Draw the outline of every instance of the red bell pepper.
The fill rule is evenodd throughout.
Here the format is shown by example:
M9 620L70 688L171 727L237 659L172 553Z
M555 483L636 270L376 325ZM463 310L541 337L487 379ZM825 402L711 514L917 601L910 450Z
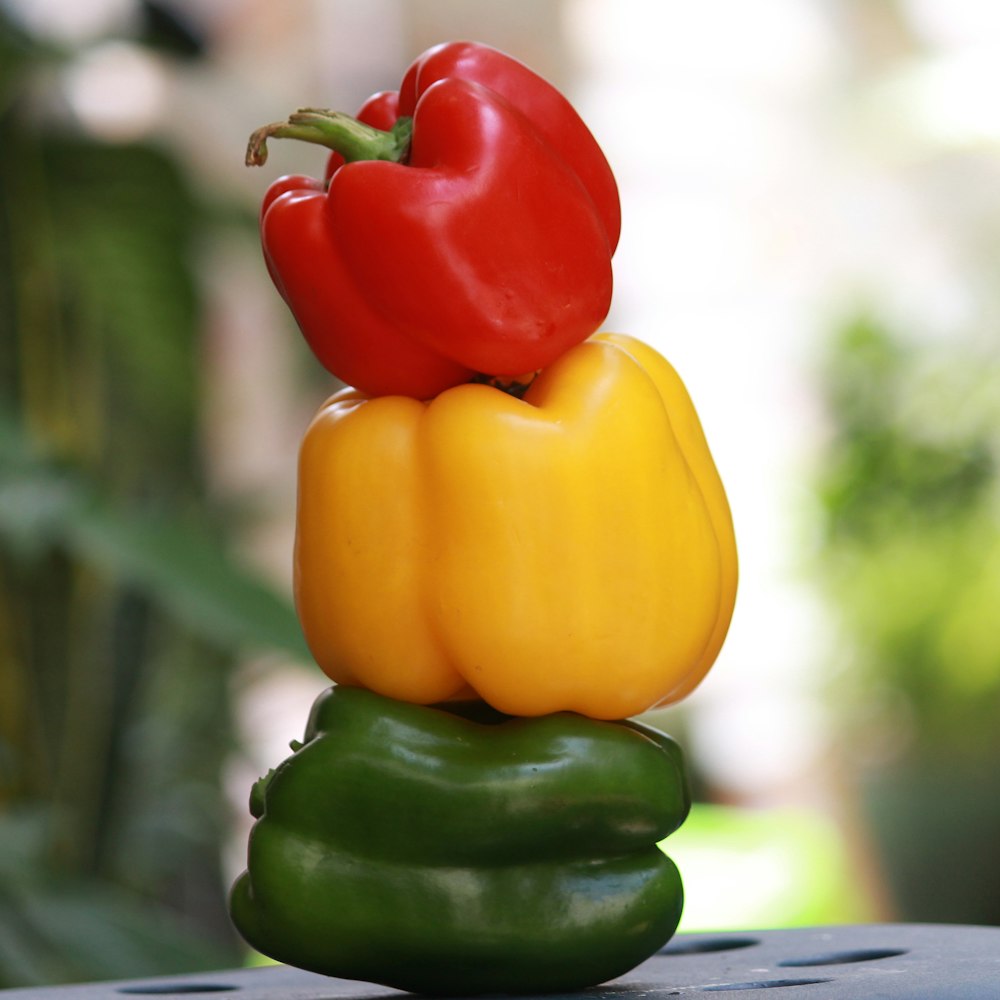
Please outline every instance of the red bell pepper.
M255 132L248 148L248 163L263 163L269 136L299 138L333 148L325 181L297 176L280 178L268 189L261 211L261 233L267 267L319 361L340 379L370 395L401 394L426 399L477 374L511 377L542 368L595 331L609 310L612 285L611 260L620 230L620 210L614 177L596 141L563 95L521 63L494 49L474 43L449 43L424 52L406 72L399 92L377 93L354 119L329 111L305 110Z

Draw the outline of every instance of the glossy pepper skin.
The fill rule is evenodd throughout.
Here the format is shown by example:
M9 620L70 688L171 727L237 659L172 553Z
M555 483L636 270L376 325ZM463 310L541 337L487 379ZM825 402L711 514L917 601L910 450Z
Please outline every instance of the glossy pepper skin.
M662 947L675 930L682 908L682 888L676 868L656 845L683 822L690 803L679 748L668 736L633 722L598 722L567 713L532 719L489 718L488 722L380 697L362 689L333 687L318 698L308 724L305 744L256 786L250 802L257 821L250 836L248 868L233 887L230 904L235 924L250 944L281 961L316 972L428 994L535 993L581 989L624 973Z
M319 361L343 381L371 395L400 394L426 399L479 373L514 376L541 368L593 333L608 313L612 288L611 258L619 236L620 212L615 180L597 142L563 95L520 62L487 46L464 42L436 46L417 59L405 75L400 91L377 94L360 111L359 120L384 131L412 119L412 134L405 148L375 153L401 161L331 158L326 182L304 177L282 177L271 186L262 205L261 237L269 271ZM338 145L321 113L306 113L258 132Z
M457 386L427 403L396 396L371 399L347 389L325 403L306 432L300 452L295 572L296 604L307 641L319 666L334 680L423 705L473 695L512 715L533 716L566 710L601 719L622 719L685 696L709 670L721 646L733 611L737 577L736 547L726 497L689 396L672 366L651 348L629 337L602 334L572 349L537 377L522 400L483 383Z

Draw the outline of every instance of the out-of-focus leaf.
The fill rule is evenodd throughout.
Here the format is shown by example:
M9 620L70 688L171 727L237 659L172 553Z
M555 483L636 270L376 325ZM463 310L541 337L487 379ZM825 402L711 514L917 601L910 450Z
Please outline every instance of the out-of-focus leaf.
M281 649L300 659L309 656L291 604L234 562L219 537L204 529L163 515L142 514L102 498L80 475L31 454L30 446L11 421L0 418L0 538L6 547L23 556L61 546L102 572L143 588L188 627L209 641L228 647L244 645Z
M12 24L0 2L0 114L2 114L11 98L22 76L31 63L34 46L30 39L21 31Z
M298 657L309 656L295 615L288 602L236 567L218 538L201 529L166 519L125 515L94 503L81 513L72 528L70 542L82 558L143 586L190 627L207 639L229 645L247 644L280 648Z
M0 988L119 977L163 975L216 967L232 958L230 954L206 942L158 903L91 878L61 877L48 866L47 852L50 814L44 807L15 809L0 815L0 973Z
M204 55L207 45L202 31L194 21L186 17L181 6L160 0L143 0L140 7L142 17L141 40L148 47L182 59L195 59Z
M81 881L34 893L25 898L23 915L32 926L41 929L54 946L53 951L64 956L73 973L73 979L104 979L110 976L129 977L176 974L182 972L218 968L220 963L231 959L229 954L206 943L203 937L188 930L154 901L144 900L91 881Z
M53 977L53 958L44 939L39 939L33 928L27 927L16 896L12 898L0 883L0 989L12 987L41 985Z
M47 811L37 806L10 808L0 814L0 887L31 879L40 868L44 857L47 834Z
M148 466L148 443L154 439L161 454L152 469L185 470L191 476L192 439L200 385L197 361L198 306L195 267L199 212L198 202L174 162L157 149L141 145L108 147L78 141L50 140L43 147L52 231L65 311L80 334L79 357L103 372L97 391L105 398L104 449L110 478L118 481L123 473L122 456L133 456L133 466Z
M159 904L112 889L96 880L75 882L32 886L30 892L8 892L0 885L0 987L46 985L50 983L166 975L217 968L231 960L231 954L206 942L204 937L188 929Z

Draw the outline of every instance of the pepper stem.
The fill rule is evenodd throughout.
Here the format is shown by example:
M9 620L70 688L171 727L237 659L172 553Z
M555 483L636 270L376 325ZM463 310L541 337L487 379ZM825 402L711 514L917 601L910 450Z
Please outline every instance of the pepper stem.
M469 380L473 383L488 385L516 398L522 399L539 373L537 370L517 376L492 376L485 374L476 374Z
M252 133L248 143L245 163L249 166L262 166L267 160L267 139L272 138L291 138L324 146L339 153L347 163L362 160L383 160L400 163L408 153L412 131L412 118L400 117L388 132L368 125L346 114L326 109L303 108L290 115L287 120L263 126Z

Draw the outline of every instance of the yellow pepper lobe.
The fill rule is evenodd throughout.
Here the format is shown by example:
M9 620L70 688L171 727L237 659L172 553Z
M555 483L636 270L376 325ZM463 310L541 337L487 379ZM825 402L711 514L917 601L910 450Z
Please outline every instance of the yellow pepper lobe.
M649 347L622 335L601 335L573 349L542 373L521 400L486 385L459 385L427 403L396 396L370 400L348 389L325 404L308 430L301 451L296 550L296 600L306 638L319 665L336 682L365 686L391 697L423 704L474 693L502 711L527 717L566 709L596 718L625 718L690 692L713 663L731 619L736 587L736 551L726 498L689 398L673 368Z

